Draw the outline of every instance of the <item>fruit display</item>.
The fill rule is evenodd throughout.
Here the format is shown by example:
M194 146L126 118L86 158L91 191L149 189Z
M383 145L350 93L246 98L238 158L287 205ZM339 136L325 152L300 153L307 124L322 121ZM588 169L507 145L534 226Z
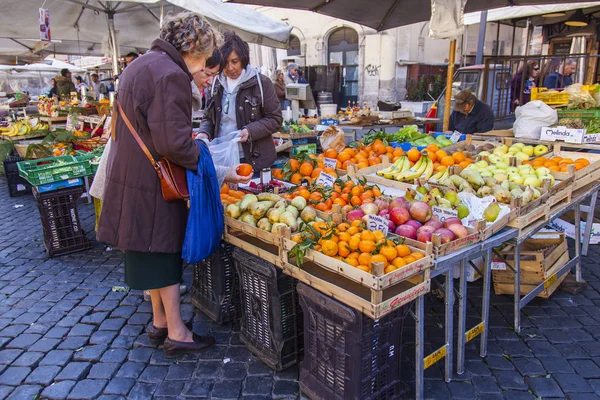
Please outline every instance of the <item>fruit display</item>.
M567 172L568 166L570 165L574 165L576 172L590 165L590 161L586 158L581 157L576 159L566 158L556 155L550 157L544 156L536 158L531 161L524 161L523 164L527 164L532 166L534 170L539 171L545 171L546 169L553 172Z
M278 193L282 193L288 190L282 181L272 179L272 180L267 183L258 183L251 181L248 186L245 190L254 193L269 192L273 193L277 192Z
M293 202L298 197L304 198L309 205L320 211L326 212L331 211L336 204L341 211L348 212L355 208L368 204L373 204L383 194L377 185L368 185L363 179L355 183L352 179L345 179L341 178L336 180L332 187L324 187L315 183L304 186L298 186L291 191L282 195L282 197Z
M277 168L271 170L273 178L289 182L298 185L305 181L309 183L317 179L322 171L336 178L338 175L335 168L326 166L324 162L327 153L318 156L314 155L308 155L302 153L295 158L291 158L281 169Z
M298 122L293 120L288 120L290 121L285 121L283 125L282 126L282 131L286 133L312 133L313 131L307 126L303 124L299 124Z
M337 224L333 222L319 221L304 222L297 233L291 236L291 240L297 243L290 252L290 256L295 257L298 265L302 264L305 253L309 248L336 259L363 271L372 273L373 263L383 263L385 274L399 269L424 258L425 254L421 251L417 251L403 243L403 239L390 235L386 236L383 231L377 230L371 231L366 228L366 223L359 219L351 222L344 222Z
M469 216L470 212L468 207L464 204L462 202L457 192L450 190L446 190L431 186L432 185L420 185L414 190L408 189L404 197L408 199L414 199L422 201L433 207L439 207L450 210L455 210L457 213L457 217L461 220Z
M4 137L18 137L25 136L29 135L33 133L40 133L38 131L46 131L49 129L49 125L46 123L41 123L38 121L33 127L30 123L29 119L23 119L16 122L10 123L8 126L0 128L0 135Z
M236 203L242 199L246 194L244 192L232 189L230 189L228 185L224 184L220 189L220 193L221 203L226 206L233 203Z
M545 145L540 144L535 146L529 145L522 143L513 143L510 147L505 144L501 144L493 149L491 152L487 151L483 151L478 153L479 156L484 156L489 157L490 162L495 163L502 161L508 162L509 159L513 157L522 161L528 160L534 156L540 156L548 152L549 148Z

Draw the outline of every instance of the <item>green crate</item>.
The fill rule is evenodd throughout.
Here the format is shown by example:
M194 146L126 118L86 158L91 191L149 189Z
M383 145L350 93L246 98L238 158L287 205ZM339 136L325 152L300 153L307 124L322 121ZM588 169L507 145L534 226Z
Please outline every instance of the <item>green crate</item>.
M292 156L295 156L301 153L311 154L315 154L316 156L317 150L317 145L315 144L304 144L300 145L294 146L292 148Z
M557 111L559 119L566 118L579 118L584 122L588 122L589 120L596 119L600 119L600 108L596 109L582 110L559 110Z
M45 184L52 183L68 179L92 175L91 166L89 160L79 160L73 156L61 156L20 162L18 163L19 175L35 186ZM58 161L63 161L66 163L57 165Z

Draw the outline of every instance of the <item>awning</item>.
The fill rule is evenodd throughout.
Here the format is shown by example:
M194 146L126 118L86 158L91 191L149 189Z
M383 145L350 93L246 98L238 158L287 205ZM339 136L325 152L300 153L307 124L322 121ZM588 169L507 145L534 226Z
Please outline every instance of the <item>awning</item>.
M572 11L579 9L586 9L595 7L600 8L600 2L583 2L579 3L559 4L528 6L504 7L488 11L487 18L488 22L508 20L515 20L530 17L559 12ZM481 11L464 14L464 24L469 25L478 24L480 21ZM539 21L539 24L557 22L562 18L545 18ZM538 26L538 23L533 24Z

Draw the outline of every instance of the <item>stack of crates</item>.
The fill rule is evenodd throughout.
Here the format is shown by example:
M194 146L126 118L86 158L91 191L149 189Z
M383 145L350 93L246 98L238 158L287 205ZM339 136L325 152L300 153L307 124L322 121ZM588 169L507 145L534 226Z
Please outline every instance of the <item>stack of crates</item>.
M15 197L24 195L31 194L32 185L23 178L19 176L19 172L17 162L24 161L24 159L18 156L8 156L3 162L4 169L7 181L8 188L10 197Z

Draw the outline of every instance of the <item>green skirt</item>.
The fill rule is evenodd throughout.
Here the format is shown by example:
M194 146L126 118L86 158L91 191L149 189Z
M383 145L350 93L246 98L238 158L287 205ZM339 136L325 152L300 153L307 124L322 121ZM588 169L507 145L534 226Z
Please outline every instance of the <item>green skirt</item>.
M181 253L151 253L145 252L125 251L125 282L131 289L140 290L149 290L162 288L180 283L182 278L182 264Z

